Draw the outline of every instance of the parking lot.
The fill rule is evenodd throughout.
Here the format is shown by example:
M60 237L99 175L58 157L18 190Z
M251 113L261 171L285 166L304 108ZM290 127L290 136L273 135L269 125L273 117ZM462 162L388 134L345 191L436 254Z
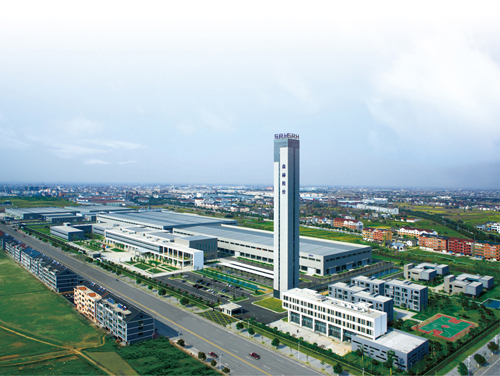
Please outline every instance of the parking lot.
M240 297L248 297L251 292L232 286L231 288L228 284L215 281L211 279L192 272L185 272L177 274L180 278L170 278L173 276L163 276L155 278L155 279L187 292L208 301L215 303L219 301L222 303L228 303L233 296Z

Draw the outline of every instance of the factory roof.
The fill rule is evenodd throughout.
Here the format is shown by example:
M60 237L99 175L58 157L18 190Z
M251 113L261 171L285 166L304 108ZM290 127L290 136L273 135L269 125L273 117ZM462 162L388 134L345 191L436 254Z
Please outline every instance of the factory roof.
M146 226L147 227L161 229L171 229L175 227L178 228L202 225L225 224L237 224L237 221L211 217L206 217L192 214L178 213L170 211L135 211L137 212L121 213L98 214L99 220L110 220Z
M263 248L274 249L274 233L269 231L257 230L227 225L219 226L204 226L188 227L180 229L193 234L213 236L219 239L226 239L232 242L251 243ZM300 239L300 253L312 254L318 256L327 256L333 254L347 252L362 249L370 249L370 247L356 244L310 238L301 236Z
M413 350L420 346L428 340L423 338L400 331L399 330L389 329L386 334L374 340L368 339L377 344L384 346L393 350L398 351L404 353L409 353Z

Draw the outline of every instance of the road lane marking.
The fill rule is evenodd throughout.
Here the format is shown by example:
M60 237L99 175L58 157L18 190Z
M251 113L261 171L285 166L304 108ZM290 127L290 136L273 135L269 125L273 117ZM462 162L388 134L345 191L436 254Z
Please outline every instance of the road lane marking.
M130 301L142 307L146 310L153 313L174 325L202 340L214 346L241 361L267 375L272 376L272 375L248 362L227 350L208 340L195 333L162 315L151 309L132 299L127 296ZM119 292L100 282L98 283L110 290L113 291L119 295L124 295ZM94 279L82 271L78 273L85 275L87 278Z

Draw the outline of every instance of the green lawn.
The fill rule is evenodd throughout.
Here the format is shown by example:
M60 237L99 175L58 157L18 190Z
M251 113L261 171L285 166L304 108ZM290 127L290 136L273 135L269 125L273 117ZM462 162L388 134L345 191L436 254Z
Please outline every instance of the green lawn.
M125 252L127 251L117 248L111 248L111 251L116 252Z
M268 298L252 303L255 305L269 309L275 312L280 313L286 312L286 310L282 308L282 302L280 299L272 298Z

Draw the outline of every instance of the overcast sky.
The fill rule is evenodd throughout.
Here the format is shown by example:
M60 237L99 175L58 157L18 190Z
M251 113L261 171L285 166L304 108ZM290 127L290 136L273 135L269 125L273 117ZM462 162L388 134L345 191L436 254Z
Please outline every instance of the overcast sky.
M500 189L500 19L496 2L415 1L413 7L402 1L207 1L98 1L5 1L0 8L0 182L107 182L233 184L272 184L273 134L288 132L301 135L301 185L475 188Z

